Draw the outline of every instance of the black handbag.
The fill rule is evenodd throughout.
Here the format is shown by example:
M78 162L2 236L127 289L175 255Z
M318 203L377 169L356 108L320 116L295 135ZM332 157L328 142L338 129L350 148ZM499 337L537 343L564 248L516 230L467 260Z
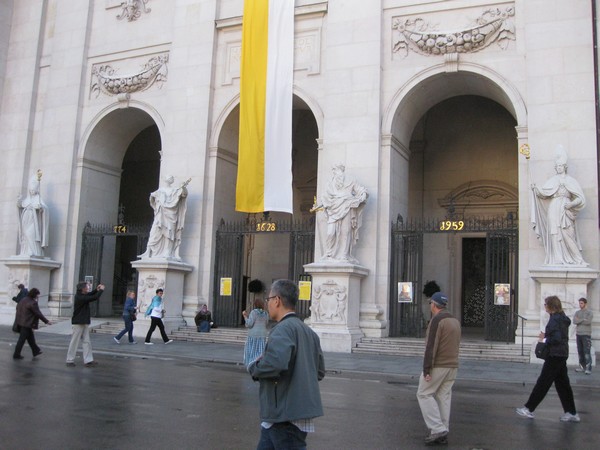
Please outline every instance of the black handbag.
M133 322L137 320L137 315L136 311L130 311L130 320Z
M549 354L549 349L548 345L544 342L538 342L536 345L535 349L535 353L536 357L540 359L545 360L548 358Z
M16 319L15 320L12 327L12 331L16 333L20 333L21 329L20 325L18 325Z

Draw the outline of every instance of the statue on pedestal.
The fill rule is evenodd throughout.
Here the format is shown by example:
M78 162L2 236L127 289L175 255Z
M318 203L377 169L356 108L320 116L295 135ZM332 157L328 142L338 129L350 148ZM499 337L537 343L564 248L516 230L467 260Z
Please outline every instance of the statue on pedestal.
M586 203L583 191L577 180L567 174L567 155L565 150L560 144L557 148L555 163L555 174L539 188L534 183L532 187L532 222L536 235L542 241L546 253L545 264L555 266L573 265L578 266L588 266L581 255L582 248L576 224L577 214L584 208Z
M48 229L49 213L47 205L43 201L40 194L40 182L42 175L42 171L38 170L29 180L27 196L23 200L19 194L17 201L17 205L19 212L18 235L18 239L20 247L19 256L36 257L44 257L44 250L48 245Z
M362 223L362 210L368 197L367 189L354 181L345 182L345 165L337 164L332 169L332 178L327 186L319 207L313 209L323 210L327 219L327 234L324 254L321 260L341 261L355 263L359 262L352 255L353 248L358 239L358 232Z
M164 179L165 185L151 194L149 200L150 204L154 211L154 220L150 231L147 249L140 257L144 259L147 258L161 258L177 260L181 260L179 253L179 249L181 242L181 235L183 230L186 208L186 200L188 193L186 187L192 179L189 179L178 187L173 187L174 176L168 176Z

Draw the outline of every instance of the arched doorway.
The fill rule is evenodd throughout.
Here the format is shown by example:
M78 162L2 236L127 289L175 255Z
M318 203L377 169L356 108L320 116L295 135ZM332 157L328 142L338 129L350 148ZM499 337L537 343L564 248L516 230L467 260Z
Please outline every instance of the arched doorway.
M487 263L499 273L512 273L511 282L517 283L516 263L518 252L507 259L508 249L488 248L487 241L509 246L513 252L518 212L518 144L515 128L525 112L512 91L502 89L491 79L476 72L435 73L406 89L390 124L393 145L405 151L392 153L392 173L403 173L406 177L392 181L392 198L399 199L392 207L403 221L424 223L445 220L478 220L511 221L510 239L496 239L489 236L489 230L476 228L467 234L453 231L442 233L433 232L422 234L421 253L417 259L422 268L415 290L414 303L411 307L423 326L427 323L429 311L422 292L425 281L435 280L452 300L449 308L454 315L461 319L467 335L471 334L476 338L484 338L485 319L477 314L487 311L487 299L491 294L492 278L486 278ZM403 314L398 314L397 295L392 282L388 308L391 336L398 328ZM518 299L515 295L511 308L516 311ZM398 260L392 247L391 260ZM514 294L518 292L517 286L512 286Z
M303 265L313 261L314 249L314 220L310 211L317 188L318 136L318 125L315 115L304 100L294 95L292 134L293 215L267 211L263 214L243 214L235 211L235 183L237 176L237 162L239 119L239 106L234 107L225 120L219 134L216 165L214 229L219 231L215 249L212 306L215 322L227 326L243 325L242 310L250 308L254 297L261 297L275 279L293 277L296 281L307 276L303 273ZM248 292L248 283L254 280L262 281L263 292ZM231 280L231 290L224 292L221 288L222 280ZM298 309L308 314L309 301L304 301ZM256 227L256 223L269 223L275 226Z
M161 138L157 124L147 112L137 108L115 109L99 119L89 133L81 160L81 197L80 222L82 231L79 260L79 279L91 278L95 284L101 281L106 285L107 292L91 312L96 316L120 315L122 306L127 289L137 289L136 273L131 264L143 250L153 215L148 199L150 193L159 186Z

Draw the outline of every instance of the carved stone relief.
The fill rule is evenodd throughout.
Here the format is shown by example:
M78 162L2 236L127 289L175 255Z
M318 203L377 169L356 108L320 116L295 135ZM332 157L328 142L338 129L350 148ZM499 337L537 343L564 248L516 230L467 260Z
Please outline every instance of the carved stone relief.
M140 278L138 285L138 307L140 312L144 313L150 304L155 294L156 290L160 288L164 289L165 284L165 280L160 278L153 274L151 274L143 279Z
M136 20L141 16L142 12L148 13L152 10L145 5L150 1L148 0L127 0L120 3L121 13L115 17L119 20L126 19L130 22Z
M449 53L470 53L479 51L495 43L502 49L506 49L510 40L515 40L515 25L514 20L515 10L512 5L502 10L498 8L487 9L470 25L455 31L438 31L439 26L419 17L393 17L392 22L392 32L393 36L392 53L396 53L405 58L410 50L419 54L428 56L435 55L441 55Z
M122 76L115 75L118 70L107 64L99 64L92 66L92 71L90 91L90 96L94 93L96 98L102 93L112 96L142 91L149 89L152 85L156 84L158 88L162 88L162 83L166 82L168 73L167 64L170 56L166 53L150 58L142 68L142 70L133 74Z
M320 286L314 286L312 302L310 309L312 313L312 321L317 322L331 322L346 323L347 297L347 292L345 287L339 285L332 280L328 280Z
M22 273L18 273L13 270L9 270L8 275L8 297L11 298L15 296L19 292L18 285L22 283L26 287L30 289L28 276L27 272Z

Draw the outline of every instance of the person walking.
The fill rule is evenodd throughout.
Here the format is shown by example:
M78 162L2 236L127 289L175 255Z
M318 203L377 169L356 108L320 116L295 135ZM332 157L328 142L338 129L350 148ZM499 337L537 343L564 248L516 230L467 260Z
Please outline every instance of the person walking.
M91 322L90 311L90 302L98 301L105 288L104 284L98 284L97 288L90 293L88 283L84 282L78 282L74 299L72 322L72 335L67 354L66 365L70 367L74 367L76 354L80 341L82 341L83 355L84 363L86 367L93 367L98 364L94 361L91 343L89 326Z
M571 321L563 311L560 299L556 296L549 296L544 301L544 306L550 317L544 332L539 333L539 341L546 342L549 350L549 355L544 362L541 373L527 401L524 406L516 409L517 414L523 417L533 419L535 410L545 397L554 382L564 413L559 420L565 422L580 422L580 418L577 413L574 401L573 392L571 387L566 363L569 355L568 337L568 331Z
M419 380L417 395L418 402L425 422L431 433L424 439L426 445L447 444L449 429L452 390L457 374L459 362L459 351L461 335L461 327L459 321L450 314L447 310L448 297L442 292L435 292L429 301L432 317L426 330L425 349L423 364L423 370Z
M585 372L586 375L590 375L592 369L591 346L592 345L591 338L592 323L593 315L592 311L588 309L587 299L583 297L579 299L579 304L580 310L576 311L572 322L576 325L576 338L579 361L579 366L574 370L577 372Z
M150 305L145 313L146 317L150 316L151 320L151 325L147 333L145 340L145 345L153 345L151 338L154 331L158 327L162 338L165 344L169 344L173 342L166 333L162 319L165 311L163 305L163 297L164 291L160 288L156 290L156 295L154 296Z
M260 384L259 393L261 432L257 450L278 449L305 449L307 432L314 432L314 418L324 415L318 382L325 377L325 366L319 338L295 313L296 304L298 300L298 286L291 280L276 280L271 287L269 296L266 300L268 313L277 323L271 331L263 356L248 365L247 369L254 380L258 380Z
M253 309L248 315L247 311L243 311L243 316L245 320L245 325L248 329L248 333L245 345L244 354L244 364L246 367L262 355L266 346L268 332L267 327L269 320L269 315L264 309L264 303L262 299L256 298L253 305Z
M28 294L28 289L22 284L18 284L17 289L18 287L19 291L17 295L13 297L12 296L12 300L18 304L19 303L21 299L25 298Z
M135 317L136 311L136 304L135 297L136 295L134 291L128 290L122 316L125 324L125 327L117 336L113 337L114 341L118 344L120 344L120 339L128 332L128 339L130 344L137 344L133 337L133 322Z
M19 337L13 355L13 359L17 360L24 359L21 352L26 340L31 349L34 357L42 354L42 351L36 342L33 330L38 329L39 319L48 325L52 323L41 313L38 304L38 298L41 292L36 288L32 288L24 298L20 299L17 305L16 319L16 323L19 328Z

